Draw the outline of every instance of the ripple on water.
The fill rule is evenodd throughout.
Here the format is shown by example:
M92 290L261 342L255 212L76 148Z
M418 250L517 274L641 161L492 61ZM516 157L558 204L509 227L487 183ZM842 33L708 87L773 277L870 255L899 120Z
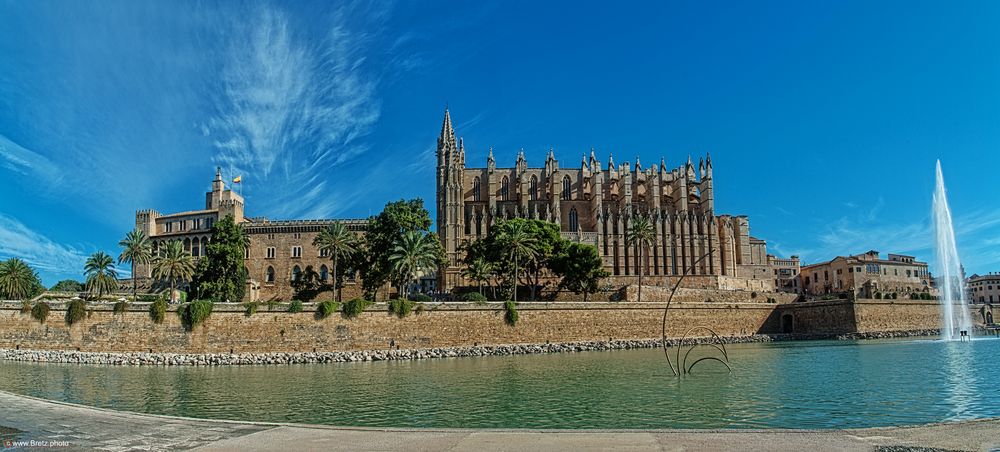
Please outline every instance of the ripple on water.
M998 381L1000 377L1000 340L980 340L965 344L927 340L890 340L882 341L828 341L729 345L734 370L731 374L715 363L700 364L695 375L680 379L670 376L659 349L540 355L311 365L206 367L120 367L0 362L0 389L52 399L139 412L210 418L368 426L519 428L845 428L910 424L1000 416Z

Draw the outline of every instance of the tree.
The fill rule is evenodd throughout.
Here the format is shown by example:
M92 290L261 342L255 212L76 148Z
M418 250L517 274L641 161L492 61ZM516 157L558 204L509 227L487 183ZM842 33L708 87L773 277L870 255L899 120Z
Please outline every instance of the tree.
M356 234L352 232L342 223L338 222L334 222L318 234L314 240L313 243L319 250L328 253L332 261L334 285L336 292L336 298L338 302L341 300L341 276L338 272L338 264L340 259L348 259L358 251L360 242Z
M493 266L482 256L474 258L463 270L463 276L468 279L478 283L479 293L483 295L483 282L488 282L494 272Z
M245 253L249 245L249 238L242 225L236 223L232 215L228 215L221 220L213 224L211 231L211 239L205 249L205 254L198 263L192 284L192 288L197 291L198 298L210 299L216 302L241 302L246 290L248 274L245 264ZM188 260L193 262L192 256L187 256Z
M86 277L85 282L87 292L92 295L96 294L98 299L105 294L114 292L117 288L117 274L114 265L114 261L112 257L103 251L98 251L92 255L87 260L84 268Z
M522 263L527 263L535 259L538 255L536 238L532 235L526 222L522 221L510 221L506 228L503 228L498 240L506 251L506 254L513 266L513 278L514 286L513 301L517 302L517 286L519 271L519 265Z
M558 225L540 220L516 218L499 222L490 229L487 236L468 245L466 249L465 265L470 266L478 259L482 259L492 267L493 272L503 287L512 287L518 284L518 280L523 274L527 283L531 288L531 297L535 297L535 289L539 284L542 271L549 266L549 260L564 241L560 235ZM529 240L534 253L531 259L524 261L523 273L519 261L517 272L515 272L514 263L509 254L510 250L504 238L512 229L519 229Z
M118 258L119 264L128 262L131 266L131 273L133 285L133 301L137 296L137 280L136 269L137 265L148 265L152 259L152 249L151 244L145 233L142 230L136 229L128 233L123 240L118 243L122 250Z
M603 262L596 247L590 245L566 241L551 260L551 269L556 275L561 277L560 288L566 289L578 294L583 294L586 303L588 294L596 293L599 289L601 279L608 277L609 273L603 269Z
M50 288L51 291L60 292L81 292L85 290L84 285L80 282L75 280L67 279L58 282Z
M0 298L7 299L29 299L39 294L44 290L36 272L22 260L17 258L11 258L7 260L0 262Z
M357 253L358 258L355 264L360 271L363 281L362 285L366 298L373 300L376 298L378 289L391 280L393 272L389 257L403 234L410 231L426 232L433 239L439 258L439 266L445 262L445 255L436 234L429 233L431 219L420 198L387 203L380 215L370 217L367 229L364 236L364 253Z
M177 240L173 240L161 247L158 254L153 260L152 271L153 277L159 280L168 282L170 286L170 295L171 301L174 301L174 290L178 282L188 281L193 276L195 269L195 265L192 256L184 250L181 242Z
M655 231L653 226L647 218L643 217L638 217L633 221L631 226L626 233L625 239L628 246L637 246L639 253L638 284L638 290L637 301L641 302L642 277L645 264L643 256L643 252L646 247L652 246L652 243L655 238Z
M417 231L408 231L401 236L388 259L392 266L393 272L398 276L400 284L399 296L403 298L405 284L413 281L421 276L426 272L435 270L438 266L440 244L432 234L423 234Z

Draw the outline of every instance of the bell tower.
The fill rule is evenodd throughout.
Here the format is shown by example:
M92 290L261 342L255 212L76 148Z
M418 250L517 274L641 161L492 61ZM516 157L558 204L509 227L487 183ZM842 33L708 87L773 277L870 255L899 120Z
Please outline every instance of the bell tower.
M447 291L461 283L461 262L463 258L460 249L464 233L464 171L465 165L464 142L456 139L448 109L446 108L441 131L437 142L436 201L436 219L437 231L448 261L445 267L438 272L438 290Z

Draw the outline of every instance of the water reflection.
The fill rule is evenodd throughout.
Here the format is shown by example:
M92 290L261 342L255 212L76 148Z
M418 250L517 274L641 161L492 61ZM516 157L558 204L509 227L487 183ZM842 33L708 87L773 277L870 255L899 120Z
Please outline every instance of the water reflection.
M1000 416L997 387L1000 340L979 340L968 343L902 341L773 343L731 346L733 373L707 362L685 378L669 377L659 349L550 355L345 364L199 368L114 367L0 362L0 389L47 398L133 411L208 418L378 426L548 428L842 428L909 424L958 419Z

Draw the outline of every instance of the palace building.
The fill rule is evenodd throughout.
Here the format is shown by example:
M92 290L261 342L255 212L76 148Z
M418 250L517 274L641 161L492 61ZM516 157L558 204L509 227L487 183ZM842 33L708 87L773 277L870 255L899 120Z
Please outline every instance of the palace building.
M250 246L245 255L245 262L249 275L249 285L246 295L246 300L292 300L308 275L316 284L316 300L333 299L332 263L330 257L313 246L313 240L320 231L335 221L343 223L351 230L363 233L367 225L366 219L331 220L299 220L273 221L263 217L244 217L244 198L236 192L226 188L220 169L217 169L211 191L206 193L204 209L164 215L154 210L141 210L136 213L135 226L149 237L155 252L167 241L179 240L187 251L196 259L202 257L211 238L211 228L214 223L231 214L237 223L242 224L250 239ZM361 296L360 282L352 269L341 267L345 280L341 295L346 299ZM151 272L149 266L141 266L136 269L139 279L149 283Z
M686 273L685 286L729 289L774 290L778 273L768 260L765 241L750 236L747 216L719 215L715 211L713 163L709 155L694 164L690 157L680 166L669 168L663 159L658 163L644 168L639 161L616 164L610 155L606 166L597 159L593 150L583 157L579 166L561 166L551 148L542 166L530 166L522 149L511 167L498 167L491 147L484 167L466 167L464 141L457 138L447 109L437 143L437 228L450 264L439 273L438 286L445 290L470 284L462 276L463 245L485 236L494 224L508 218L529 218L559 223L564 238L597 246L613 284L628 284L641 270L644 284L665 284ZM626 246L625 233L636 219L646 217L655 227L655 239L652 247L640 256L638 246Z

